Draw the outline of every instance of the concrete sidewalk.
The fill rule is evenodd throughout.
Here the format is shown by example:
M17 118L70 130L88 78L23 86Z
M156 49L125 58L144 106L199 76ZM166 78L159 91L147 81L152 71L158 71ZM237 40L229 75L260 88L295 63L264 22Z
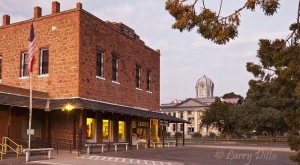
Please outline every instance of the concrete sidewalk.
M116 152L112 151L101 153L97 153L90 155L82 154L79 158L77 153L61 152L60 150L59 154L53 153L52 155L52 159L48 160L46 155L37 155L30 158L31 162L25 163L25 158L23 155L18 159L11 158L0 161L0 164L31 164L40 165L44 164L55 165L82 165L80 164L97 165L106 164L113 165L136 165L140 164L155 165L180 165L184 164L189 165L240 165L244 164L249 165L283 165L281 164L290 165L297 165L288 160L288 155L293 154L286 145L273 146L267 145L266 146L260 145L245 145L241 144L237 145L227 144L206 144L204 145L190 145L177 147L148 149L135 150L135 149L126 151L124 150Z

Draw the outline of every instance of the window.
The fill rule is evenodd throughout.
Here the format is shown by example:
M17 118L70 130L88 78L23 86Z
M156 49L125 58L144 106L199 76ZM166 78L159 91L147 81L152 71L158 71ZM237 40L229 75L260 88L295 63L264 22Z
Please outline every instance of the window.
M41 49L40 52L40 75L48 75L48 63L49 63L48 61L49 57L49 53L48 49Z
M183 112L180 112L180 118L183 118Z
M188 115L192 115L192 111L187 111L188 113Z
M173 132L177 131L176 130L176 124L173 124Z
M114 56L112 58L112 80L116 82L118 82L118 58Z
M86 121L86 137L88 140L89 141L96 141L96 122L95 118L87 118Z
M189 134L190 133L194 132L194 127L189 127L188 130Z
M147 71L147 91L151 91L151 75L150 71Z
M175 113L174 111L173 116L176 117L176 112Z
M141 69L139 65L137 63L136 68L136 88L140 89L141 87L140 71Z
M183 125L184 124L180 124L180 130L182 133L184 128Z
M2 78L2 56L0 54L0 81Z
M189 117L188 119L188 123L189 122L192 124L190 125L194 125L194 118L193 117Z
M125 134L125 122L123 121L119 121L119 133L118 131L119 135L118 133L119 137L119 141L122 142L120 141L125 142L126 141Z
M21 79L23 77L28 77L28 68L26 62L26 58L28 54L27 52L22 52L21 55L21 62L20 71L20 75Z
M103 124L102 133L102 137L103 141L107 141L109 138L109 120L104 119L102 120Z
M103 77L101 78L105 77L103 75L103 52L99 51L97 51L96 56L97 60L96 61L96 71L97 77Z

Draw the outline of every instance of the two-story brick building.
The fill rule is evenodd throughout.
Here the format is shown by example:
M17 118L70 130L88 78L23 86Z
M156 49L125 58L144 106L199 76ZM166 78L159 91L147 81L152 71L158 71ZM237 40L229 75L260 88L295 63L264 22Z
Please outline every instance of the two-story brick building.
M52 5L52 14L43 16L41 7L35 7L33 20L36 46L32 76L33 98L33 113L32 127L35 131L33 137L41 139L62 139L83 142L94 142L98 143L109 142L131 142L134 134L149 141L158 139L160 130L157 119L166 120L170 122L185 122L184 120L159 113L160 105L160 51L149 48L139 37L134 30L122 23L116 23L102 20L84 10L81 3L77 3L76 8L61 12L60 3L55 1ZM25 61L28 51L28 42L31 19L16 23L10 23L10 15L3 15L3 24L0 29L0 137L8 136L12 139L27 139L29 97L29 82L27 65Z

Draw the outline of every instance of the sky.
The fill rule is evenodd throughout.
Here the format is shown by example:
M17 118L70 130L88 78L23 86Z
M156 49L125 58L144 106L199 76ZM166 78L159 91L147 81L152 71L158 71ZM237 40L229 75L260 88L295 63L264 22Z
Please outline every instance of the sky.
M241 24L239 28L239 37L225 45L217 45L208 40L204 39L194 30L190 32L180 32L171 28L174 22L174 18L165 9L165 0L60 0L61 11L75 8L77 2L82 2L83 9L103 20L108 20L112 22L122 22L133 29L138 36L144 41L146 45L155 50L160 49L161 53L160 98L161 103L168 103L175 99L183 100L187 98L196 97L195 85L197 80L205 75L213 81L215 86L214 91L214 96L221 96L227 93L233 92L242 95L244 98L248 89L248 81L254 78L251 73L247 72L246 67L246 62L259 62L256 56L259 39L268 39L285 38L290 33L288 29L290 24L296 22L298 0L281 1L281 7L275 15L270 17L263 14L261 9L258 7L254 13L248 10L243 10L241 14ZM42 7L42 16L51 14L51 0L0 0L0 15L8 14L11 18L11 23L27 20L33 18L33 7L38 6ZM225 16L243 5L244 0L227 0L223 2L221 15ZM214 9L218 9L220 1L206 1L206 7Z

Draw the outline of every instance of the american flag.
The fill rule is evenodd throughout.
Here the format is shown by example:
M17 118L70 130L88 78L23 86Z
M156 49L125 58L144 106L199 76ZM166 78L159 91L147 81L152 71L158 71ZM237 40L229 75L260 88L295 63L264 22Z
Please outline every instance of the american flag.
M32 20L30 31L29 45L28 52L26 60L27 65L28 63L28 68L29 72L32 72L33 65L33 61L35 48L35 40L34 31L33 22Z

